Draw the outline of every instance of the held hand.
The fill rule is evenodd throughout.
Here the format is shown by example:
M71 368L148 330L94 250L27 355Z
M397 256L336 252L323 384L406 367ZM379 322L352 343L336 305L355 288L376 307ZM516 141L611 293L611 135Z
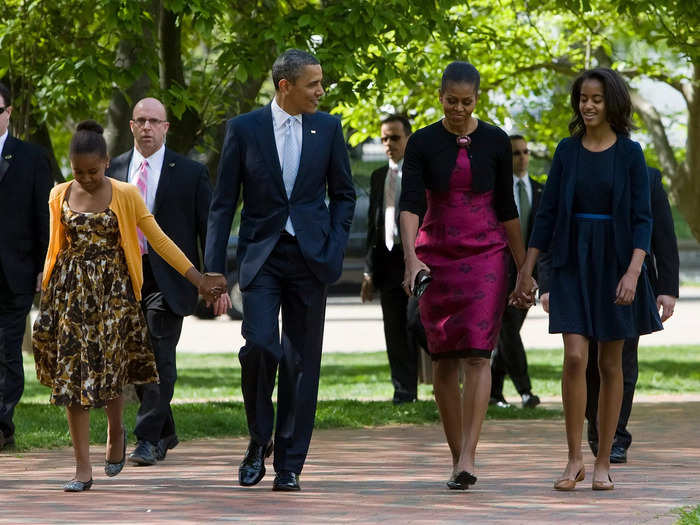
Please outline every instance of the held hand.
M222 293L219 297L213 304L213 312L216 318L217 317L226 313L232 306L230 297L228 293Z
M199 292L205 299L207 306L211 306L222 294L226 294L227 290L227 283L224 275L217 273L206 273L202 275L199 287Z
M43 272L41 272L37 275L35 287L35 292L40 292L41 290L43 278Z
M540 297L540 302L544 311L548 314L550 313L549 306L549 292L545 293L543 293Z
M630 305L634 300L637 284L638 275L627 271L620 280L616 289L616 298L614 303L620 305Z
M361 302L364 303L373 301L374 295L374 288L373 284L372 277L368 275L364 275L361 287Z
M656 299L657 309L663 308L661 317L661 321L664 322L670 318L673 315L676 302L676 298L672 296L668 295L659 295Z
M535 301L535 293L537 289L537 283L531 275L526 275L521 272L518 272L515 288L509 297L509 304L522 309L526 309L532 306Z
M404 278L402 286L407 295L412 296L412 290L416 276L421 270L425 270L429 274L431 269L415 256L407 260L406 259Z

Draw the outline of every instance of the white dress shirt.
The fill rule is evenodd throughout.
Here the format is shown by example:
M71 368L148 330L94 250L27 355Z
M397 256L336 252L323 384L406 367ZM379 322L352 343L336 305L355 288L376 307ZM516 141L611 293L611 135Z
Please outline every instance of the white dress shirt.
M389 172L393 169L397 169L397 179L394 202L384 202L385 224L385 243L388 250L391 251L394 245L400 244L400 240L397 219L397 212L401 191L402 172L403 158L397 163L389 158L389 169L385 178L384 191L385 196L390 182Z
M525 186L526 191L531 206L532 208L532 187L530 179L528 175L526 174L521 178L514 174L513 175L513 188L514 200L515 200L519 215L521 214L520 207L519 194L518 183L521 179Z
M154 153L149 157L144 159L148 162L148 171L146 204L149 211L153 212L154 203L160 177L164 161L165 145L162 145L161 148ZM136 177L144 158L142 154L134 147L132 158L129 167L128 183L136 184Z
M2 153L4 146L5 143L9 133L7 129L4 134L1 136L0 137L0 153Z
M302 147L302 118L301 114L297 115L290 115L279 106L275 97L271 103L271 108L274 134L280 167L284 167L284 161L285 131L286 123L290 116L294 117L296 123L293 130L295 134L298 146L300 152Z

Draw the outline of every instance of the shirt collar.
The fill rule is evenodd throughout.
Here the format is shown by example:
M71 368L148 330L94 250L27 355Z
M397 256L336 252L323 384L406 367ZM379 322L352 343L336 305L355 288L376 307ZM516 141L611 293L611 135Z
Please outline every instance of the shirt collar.
M295 115L290 115L280 107L276 100L276 97L273 97L271 104L271 108L274 128L278 129L284 126L289 117L295 118L301 125L302 122L302 118L301 114Z
M403 162L403 158L396 162L395 162L391 159L389 159L389 166L391 169L395 169L399 172L403 171L402 170Z
M9 134L9 130L6 130L3 135L0 136L0 153L2 153L3 148L4 150L4 145Z
M530 185L530 181L529 176L530 175L526 174L522 178L522 179L515 174L513 174L513 181L514 185L517 185L518 181L522 180L524 183L526 187Z
M145 158L135 147L133 150L133 154L132 163L133 169L139 168L143 160L147 160L150 168L155 169L155 166L162 165L164 159L165 145L164 143L160 148L149 157Z

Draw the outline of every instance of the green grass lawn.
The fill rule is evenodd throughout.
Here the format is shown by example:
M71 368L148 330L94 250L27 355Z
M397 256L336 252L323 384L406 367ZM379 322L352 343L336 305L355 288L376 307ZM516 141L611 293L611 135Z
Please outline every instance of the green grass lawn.
M679 519L675 523L675 525L700 525L700 504L695 507L688 507L676 510L676 513L679 514Z
M349 354L327 354L323 356L316 428L364 427L381 425L434 423L439 420L430 385L419 385L419 403L394 407L390 401L393 391L389 378L388 362L384 352ZM174 410L180 439L247 435L240 387L240 365L235 354L179 354L178 359L178 380L175 391ZM640 348L640 373L637 390L641 394L680 393L700 393L700 346ZM37 383L32 359L25 359L26 384L24 396L16 412L18 450L69 445L70 441L63 409L48 405L49 389ZM560 395L562 350L532 350L527 352L534 393L545 396ZM514 407L506 410L489 408L488 418L560 418L562 411L551 409L524 410ZM103 411L95 410L92 418L91 437L96 444L105 441L106 423ZM137 407L133 404L126 407L125 422L132 427ZM505 396L515 396L515 390L507 380Z

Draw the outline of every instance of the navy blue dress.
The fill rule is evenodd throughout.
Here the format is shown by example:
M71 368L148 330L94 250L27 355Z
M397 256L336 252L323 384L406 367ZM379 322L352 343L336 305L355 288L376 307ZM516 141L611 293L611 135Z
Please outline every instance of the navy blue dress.
M601 341L627 339L662 329L652 289L644 266L638 280L635 298L631 305L614 305L617 285L627 269L620 266L616 255L612 216L613 172L616 144L602 152L590 152L579 143L579 153L576 173L570 246L571 252L566 265L552 269L550 292L550 333L572 333L579 334Z

